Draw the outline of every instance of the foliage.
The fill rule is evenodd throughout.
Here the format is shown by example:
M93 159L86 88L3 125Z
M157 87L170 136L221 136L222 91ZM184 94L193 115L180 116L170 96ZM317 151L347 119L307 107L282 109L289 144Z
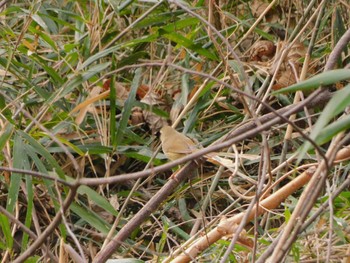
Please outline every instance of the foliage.
M312 213L325 204L332 205L321 212L307 225L307 231L289 246L288 261L295 261L331 258L337 261L347 256L348 236L340 226L347 227L349 206L347 188L347 158L337 158L337 152L348 140L349 118L347 114L349 85L348 50L344 49L336 62L338 69L323 72L327 59L350 26L346 3L334 1L325 6L322 1L275 1L271 9L266 1L114 1L1 1L0 6L0 193L0 257L11 262L23 256L29 262L36 262L41 257L50 257L55 260L92 260L108 240L121 230L169 181L169 177L182 167L167 168L155 174L154 170L169 162L159 148L158 132L163 125L172 124L205 147L230 140L230 133L249 123L257 124L255 128L245 131L234 144L219 148L220 154L236 165L219 169L218 164L195 162L199 167L157 206L150 217L146 216L130 233L110 262L163 262L179 246L194 236L212 229L220 219L245 211L254 198L269 195L304 171L305 167L321 163L323 155L328 157L329 177L316 201L310 201ZM246 223L245 232L228 257L230 262L241 262L259 258L283 229L304 190L300 189L274 210ZM262 123L257 118L293 105L321 86L334 92L327 105L321 104L305 109L281 124L275 123L262 131L254 133ZM207 262L218 262L228 249L231 240L224 237L202 252L197 259ZM24 254L42 237L45 241L29 255ZM264 191L281 177L285 178L268 193ZM149 171L148 177L136 177L143 170ZM47 234L54 222L61 222Z

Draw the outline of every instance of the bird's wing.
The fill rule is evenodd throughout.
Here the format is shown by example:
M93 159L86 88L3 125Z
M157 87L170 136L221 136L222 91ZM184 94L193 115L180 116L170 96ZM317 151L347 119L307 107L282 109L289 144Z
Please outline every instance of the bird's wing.
M177 153L182 154L188 154L192 153L198 149L197 145L189 138L184 136L185 137L179 138L173 138L174 141L173 141L176 146L177 144L176 151Z

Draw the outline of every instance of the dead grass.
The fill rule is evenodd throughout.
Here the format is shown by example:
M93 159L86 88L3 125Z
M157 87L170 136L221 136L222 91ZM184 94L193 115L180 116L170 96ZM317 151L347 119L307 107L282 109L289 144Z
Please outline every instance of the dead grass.
M0 3L0 172L0 254L3 262L41 261L82 262L132 258L132 262L189 262L264 262L268 258L273 262L349 262L349 200L347 112L348 94L347 71L334 71L331 78L321 72L348 68L349 16L347 2L329 3L325 1L216 1L207 5L200 1L188 2L67 1L64 6L52 1ZM158 132L164 124L170 124L201 144L205 148L184 158L170 162L160 150ZM233 166L223 167L199 160L204 154L213 151L230 160ZM327 83L322 92L300 85L297 92L280 93L276 91L314 77L315 87Z

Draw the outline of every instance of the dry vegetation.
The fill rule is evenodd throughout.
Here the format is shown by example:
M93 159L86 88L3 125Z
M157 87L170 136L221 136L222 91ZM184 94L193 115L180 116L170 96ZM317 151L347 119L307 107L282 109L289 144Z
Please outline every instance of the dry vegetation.
M0 2L0 252L1 262L103 262L109 259L132 262L336 262L350 262L350 220L349 133L350 84L349 53L350 34L349 1L304 0L178 1L4 1ZM199 142L203 148L177 160L169 161L160 149L159 130L168 124ZM202 158L212 152L219 154L224 162L207 162Z

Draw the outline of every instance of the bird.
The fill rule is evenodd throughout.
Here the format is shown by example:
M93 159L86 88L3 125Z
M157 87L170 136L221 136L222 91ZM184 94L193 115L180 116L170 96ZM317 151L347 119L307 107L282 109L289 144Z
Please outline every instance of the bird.
M192 139L177 131L170 126L163 126L160 132L160 138L162 146L162 150L169 160L173 161L183 157L194 152L200 148L199 143L195 143Z
M179 159L196 151L202 148L202 145L196 142L185 135L177 131L170 126L163 126L160 131L160 138L163 152L169 160L173 161ZM212 152L204 155L206 160L217 165L222 165L230 169L235 166L231 160L219 157L216 153Z

